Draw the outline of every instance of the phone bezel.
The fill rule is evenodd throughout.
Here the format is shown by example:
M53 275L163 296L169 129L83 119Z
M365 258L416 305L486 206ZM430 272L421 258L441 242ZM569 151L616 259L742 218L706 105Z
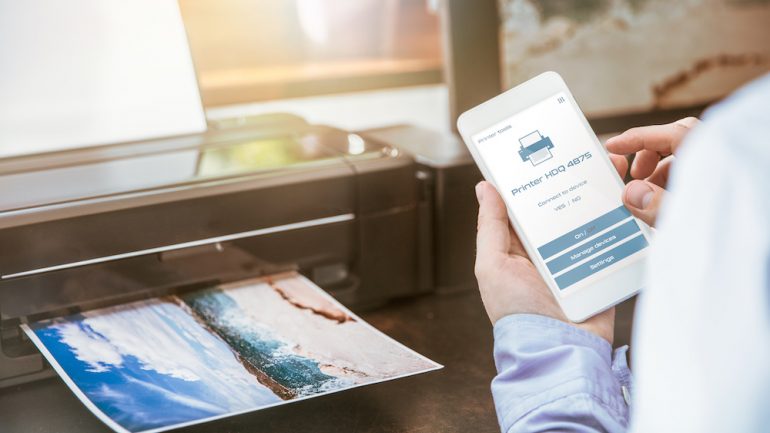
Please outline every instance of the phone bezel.
M574 322L580 322L611 307L636 294L642 288L646 256L649 249L648 247L609 269L588 277L565 290L560 290L551 277L544 262L529 241L510 208L506 205L510 222L530 257L567 317ZM618 187L618 195L622 193L624 182L616 172L606 150L597 137L561 76L557 72L547 71L463 113L457 120L458 129L473 158L485 179L498 188L471 138L478 133L554 95L563 92L576 111L583 125L593 140L599 157L612 168L613 178ZM648 226L636 218L644 237L650 242L651 232Z

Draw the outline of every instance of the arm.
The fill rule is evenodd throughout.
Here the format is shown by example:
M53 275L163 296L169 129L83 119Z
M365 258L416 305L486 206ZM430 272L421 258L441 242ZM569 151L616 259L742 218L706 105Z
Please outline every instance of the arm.
M498 373L492 383L492 391L502 432L530 432L553 431L588 432L625 432L628 422L628 408L623 396L628 396L630 374L626 362L626 347L616 350L614 366L611 360L611 347L608 342L592 333L555 319L539 315L517 314L502 318L495 325L495 361Z
M528 431L624 431L627 425L628 409L626 405L630 392L630 375L625 358L626 347L617 349L613 363L611 345L613 336L614 310L610 310L577 325L568 321L532 264L508 222L504 203L495 189L484 181L476 187L480 206L477 247L476 273L482 298L494 327L495 341L495 361L498 373L491 386L501 427L504 432ZM697 123L697 119L689 118L671 124L632 129L606 143L613 162L622 177L629 168L624 154L637 154L630 172L637 179L628 185L623 194L623 202L633 214L653 226L662 199L673 157L660 160L662 156L673 154L690 128Z
M476 273L483 301L494 327L495 339L495 358L498 374L491 385L502 432L573 431L581 432L598 431L622 432L627 424L627 409L621 383L613 372L611 361L611 343L613 335L614 308L579 324L569 323L509 225L504 203L495 189L489 183L483 182L476 187L480 204L477 248ZM624 355L619 357L618 371L626 380L628 376Z

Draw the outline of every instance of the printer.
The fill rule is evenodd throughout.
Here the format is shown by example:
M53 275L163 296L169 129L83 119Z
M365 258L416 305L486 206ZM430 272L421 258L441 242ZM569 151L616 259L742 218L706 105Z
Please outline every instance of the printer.
M96 12L90 2L71 2L54 13L41 13L39 1L15 2L0 30L0 40L15 41L0 48L3 79L0 85L0 214L0 388L52 375L52 371L20 330L20 324L287 270L297 270L345 304L356 309L373 308L395 298L474 287L473 266L476 208L473 186L481 177L458 137L406 125L357 132L310 124L300 117L282 114L243 116L250 109L234 107L218 121L207 118L178 2L174 0L133 1L103 0Z
M266 115L211 123L206 132L175 137L0 159L0 293L0 388L51 376L53 372L19 328L20 324L290 269L301 272L344 303L358 309L376 307L394 298L474 287L473 264L476 208L472 187L481 177L458 138L405 125L354 133L308 123L292 115Z

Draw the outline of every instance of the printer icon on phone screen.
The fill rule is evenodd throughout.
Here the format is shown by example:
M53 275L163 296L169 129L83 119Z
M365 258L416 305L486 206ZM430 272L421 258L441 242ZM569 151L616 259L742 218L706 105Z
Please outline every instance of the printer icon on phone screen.
M550 138L549 137L545 137L537 130L519 139L520 147L519 154L523 162L530 161L534 167L535 166L553 157L551 150L554 146Z

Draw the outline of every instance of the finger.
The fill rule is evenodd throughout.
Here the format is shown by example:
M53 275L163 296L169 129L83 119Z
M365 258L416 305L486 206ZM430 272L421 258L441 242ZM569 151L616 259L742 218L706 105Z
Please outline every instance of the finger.
M609 139L606 143L607 149L612 153L625 155L637 152L645 149L653 151L663 155L667 155L675 153L683 139L690 129L699 123L698 119L691 117L671 123L663 125L656 125L632 128L620 135Z
M697 126L700 122L699 118L692 116L688 116L690 117L683 118L673 123L675 123L680 125L688 129L692 129Z
M625 178L626 174L628 170L628 160L624 155L608 154L611 160L621 178Z
M664 159L660 162L655 170L646 180L662 188L666 188L668 181L671 166L675 159L674 155Z
M506 208L503 201L494 187L487 182L483 181L476 186L476 192L479 203L479 209L477 233L477 261L481 261L499 254L503 254L507 255L511 244L510 234Z
M637 152L632 163L630 172L632 177L636 179L642 179L651 175L654 171L660 159L660 153L645 149Z
M665 194L665 190L659 186L643 180L635 180L626 185L623 196L623 200L624 204L634 216L640 219L649 225L654 227L657 217L659 208Z

